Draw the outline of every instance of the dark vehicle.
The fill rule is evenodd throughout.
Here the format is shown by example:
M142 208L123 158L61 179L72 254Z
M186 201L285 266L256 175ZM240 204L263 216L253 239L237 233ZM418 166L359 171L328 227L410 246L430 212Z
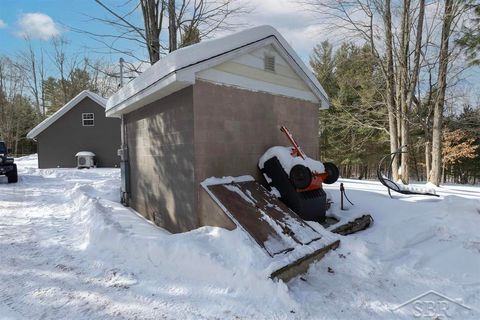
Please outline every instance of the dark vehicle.
M9 154L10 150L6 148L6 146L4 142L0 141L0 175L5 175L8 179L8 183L15 183L18 181L17 168L16 164L14 164L14 158L10 157L8 157L8 152Z

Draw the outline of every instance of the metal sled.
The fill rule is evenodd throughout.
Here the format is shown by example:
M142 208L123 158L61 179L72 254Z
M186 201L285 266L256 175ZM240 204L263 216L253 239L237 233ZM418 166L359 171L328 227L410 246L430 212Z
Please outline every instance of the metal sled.
M391 190L395 191L395 192L407 195L421 195L434 196L439 197L439 195L426 191L424 192L408 190L403 189L396 183L392 179L392 164L395 158L399 155L403 153L408 153L405 151L403 151L403 147L398 150L383 157L380 161L377 170L377 177L380 182L387 188L389 196L393 198L391 194ZM388 158L390 159L388 166L388 173L386 177L381 171L385 163Z

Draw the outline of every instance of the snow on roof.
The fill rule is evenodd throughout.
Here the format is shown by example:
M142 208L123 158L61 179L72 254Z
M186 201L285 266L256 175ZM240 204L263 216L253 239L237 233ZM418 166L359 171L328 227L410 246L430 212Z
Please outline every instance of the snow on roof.
M278 31L270 26L260 26L252 28L223 37L204 41L172 52L150 67L138 77L126 85L107 100L106 111L107 116L117 116L129 112L195 83L195 73L209 68L258 47L262 47L269 44L273 45L292 67L308 86L321 103L323 108L328 108L328 97L321 85L310 70Z
M86 97L90 98L104 108L105 108L107 100L97 94L87 90L84 90L77 95L61 108L49 117L44 120L34 128L27 134L27 138L33 139L39 135L43 131L60 118L74 107Z
M263 169L265 162L276 156L285 172L289 175L292 168L296 165L302 165L309 168L313 172L320 173L324 173L325 169L323 163L319 161L309 158L307 155L305 159L301 158L303 157L292 156L293 147L273 146L266 151L260 158L258 164L260 169Z
M82 156L87 157L95 157L95 154L93 152L87 151L82 151L78 152L75 156L78 157Z

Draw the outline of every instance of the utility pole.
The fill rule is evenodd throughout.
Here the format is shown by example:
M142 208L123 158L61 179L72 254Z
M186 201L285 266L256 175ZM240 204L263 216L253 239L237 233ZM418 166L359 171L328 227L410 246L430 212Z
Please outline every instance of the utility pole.
M129 206L129 195L130 191L129 174L128 149L127 140L127 133L124 113L121 116L121 149L117 150L121 160L120 162L121 170L121 203L126 206ZM119 61L120 67L120 88L122 88L124 84L123 82L124 70L124 59L120 57Z
M123 87L123 74L124 60L122 57L119 59L120 71L120 88Z

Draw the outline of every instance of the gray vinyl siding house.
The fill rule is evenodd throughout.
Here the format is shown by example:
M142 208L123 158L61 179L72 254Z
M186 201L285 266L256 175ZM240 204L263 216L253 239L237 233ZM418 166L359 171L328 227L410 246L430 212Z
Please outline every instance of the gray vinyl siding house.
M124 195L130 206L148 219L172 232L184 232L205 225L235 228L234 224L213 201L199 183L210 177L250 175L260 180L260 173L257 167L259 157L271 146L289 144L280 129L283 124L288 127L307 154L313 158L318 157L319 137L318 111L328 107L328 98L314 76L276 30L267 26L248 30L219 39L209 41L181 49L167 56L112 96L107 103L107 116L123 116L125 141L123 147L129 170L122 171L123 178L130 183ZM272 66L264 61L273 57L273 72Z
M120 120L105 117L105 99L89 91L83 91L67 104L28 133L27 137L37 141L38 161L39 168L75 168L77 164L75 154L80 151L90 151L96 154L97 167L119 167L120 159L116 152L120 146Z

